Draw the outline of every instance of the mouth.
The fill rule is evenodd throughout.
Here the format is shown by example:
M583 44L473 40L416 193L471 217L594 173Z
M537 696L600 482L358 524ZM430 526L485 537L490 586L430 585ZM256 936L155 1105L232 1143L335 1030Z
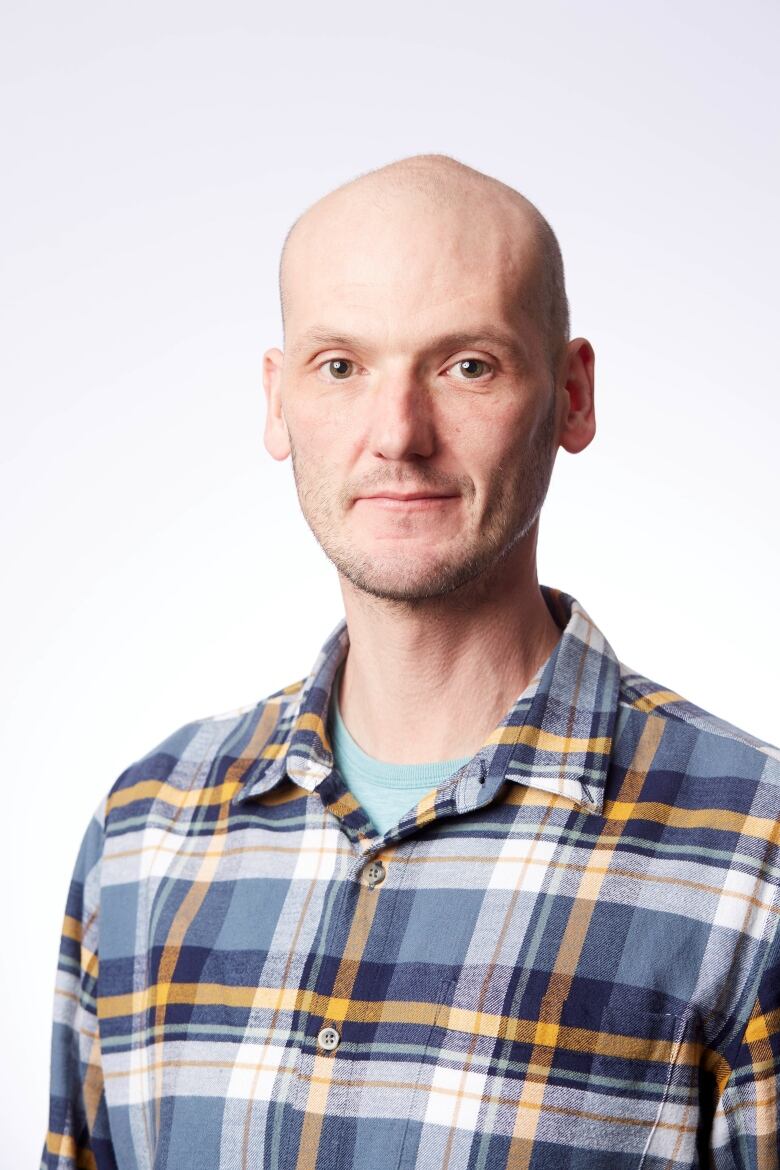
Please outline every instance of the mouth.
M388 493L371 496L358 497L355 502L377 506L393 510L400 509L411 509L416 510L432 508L445 505L459 498L455 495L442 495L419 493L404 495L397 493Z

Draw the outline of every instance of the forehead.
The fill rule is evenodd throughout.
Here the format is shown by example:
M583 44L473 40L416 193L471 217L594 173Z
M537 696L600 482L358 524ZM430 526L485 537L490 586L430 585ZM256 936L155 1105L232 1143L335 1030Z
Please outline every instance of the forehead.
M490 202L442 208L408 200L390 204L365 200L317 209L291 238L284 271L286 327L295 335L324 319L331 321L344 314L382 323L391 331L417 323L422 330L449 322L465 327L472 321L487 319L506 326L517 326L531 315L531 301L536 278L537 250L529 223Z

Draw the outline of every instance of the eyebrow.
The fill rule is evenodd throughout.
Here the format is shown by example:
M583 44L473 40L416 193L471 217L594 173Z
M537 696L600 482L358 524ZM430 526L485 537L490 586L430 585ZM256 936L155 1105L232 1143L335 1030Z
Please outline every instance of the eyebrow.
M520 360L527 360L527 349L518 336L498 330L491 326L477 331L458 331L442 335L431 340L423 349L427 353L445 350L468 348L480 348L485 344L507 351ZM347 348L355 350L364 350L372 348L369 340L336 332L320 327L313 327L302 334L298 342L289 351L295 356L308 349L317 346L329 348Z

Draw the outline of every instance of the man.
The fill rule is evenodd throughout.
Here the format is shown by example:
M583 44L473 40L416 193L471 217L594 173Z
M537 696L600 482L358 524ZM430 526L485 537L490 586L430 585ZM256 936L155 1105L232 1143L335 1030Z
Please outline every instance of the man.
M346 613L303 678L252 706L185 725L119 776L85 835L69 895L55 1000L50 1123L42 1165L158 1170L520 1168L777 1168L780 1085L780 752L625 666L577 599L536 579L537 523L558 449L579 453L594 437L594 351L586 338L571 339L558 243L542 215L513 189L446 156L423 154L360 176L310 207L288 233L279 270L286 348L265 353L266 447L277 460L290 456L303 515L338 572Z

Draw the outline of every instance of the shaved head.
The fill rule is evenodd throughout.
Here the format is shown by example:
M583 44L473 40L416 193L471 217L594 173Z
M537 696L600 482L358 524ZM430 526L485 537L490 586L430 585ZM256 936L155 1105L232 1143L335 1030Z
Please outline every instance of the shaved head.
M267 398L266 447L275 459L291 458L299 502L312 532L340 574L342 587L404 610L471 607L533 569L538 521L559 446L578 451L592 439L592 348L586 339L571 339L560 249L549 225L534 206L513 188L446 155L414 155L362 174L318 199L293 223L284 242L279 278L286 346L265 352L263 378Z
M328 232L330 219L348 216L356 247L360 245L361 218L370 219L381 208L421 205L444 215L455 210L476 224L482 222L500 235L505 252L507 272L518 276L509 294L537 325L550 371L555 375L569 338L569 312L561 251L552 228L534 205L510 186L445 154L421 154L404 158L362 174L334 189L305 210L293 223L284 239L279 266L279 287L283 332L295 297L296 281L305 275L307 249L318 250L318 232Z

